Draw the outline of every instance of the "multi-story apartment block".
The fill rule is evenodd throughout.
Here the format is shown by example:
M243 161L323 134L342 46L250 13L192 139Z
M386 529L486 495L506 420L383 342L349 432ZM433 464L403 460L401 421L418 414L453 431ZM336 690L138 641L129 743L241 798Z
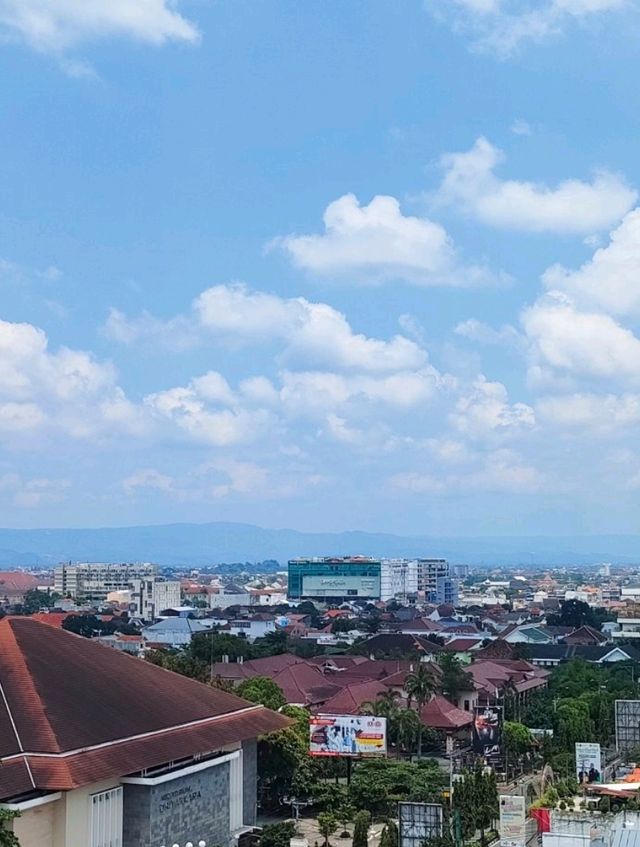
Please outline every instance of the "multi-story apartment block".
M455 605L458 600L458 582L451 577L449 562L444 559L425 559L417 559L417 584L419 592L424 592L425 598L430 602L439 604L448 603Z
M411 595L417 594L418 588L418 563L416 559L381 559L381 600L388 601L396 597L404 601Z
M132 579L130 585L131 602L136 605L133 611L134 615L148 621L154 620L165 610L180 606L181 598L181 586L178 580L165 580L155 577L142 579Z
M113 591L128 590L133 580L143 580L154 577L157 571L157 566L146 563L111 564L105 563L84 563L72 564L59 564L55 569L55 591L65 597L70 596L79 602L104 602L108 594Z

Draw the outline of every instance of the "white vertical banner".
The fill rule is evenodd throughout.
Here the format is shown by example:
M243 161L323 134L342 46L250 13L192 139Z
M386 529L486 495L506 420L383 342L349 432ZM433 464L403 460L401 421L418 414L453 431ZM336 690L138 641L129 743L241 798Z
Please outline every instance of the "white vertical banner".
M600 782L602 778L601 753L601 748L599 743L575 743L576 759L576 779L580 785Z
M525 797L520 795L505 795L499 797L500 823L500 847L525 847L526 839L526 820Z

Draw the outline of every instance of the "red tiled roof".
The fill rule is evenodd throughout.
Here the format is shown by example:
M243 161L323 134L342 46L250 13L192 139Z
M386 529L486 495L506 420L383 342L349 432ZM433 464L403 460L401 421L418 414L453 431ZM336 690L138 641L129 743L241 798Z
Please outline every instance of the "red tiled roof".
M459 709L444 697L440 695L437 695L424 705L420 712L420 716L421 720L424 725L438 729L451 730L459 729L472 723L474 718L470 713Z
M323 704L321 708L322 713L331 714L358 714L364 702L375 701L379 695L389 690L384 683L375 681L367 681L346 686Z
M0 595L3 596L9 594L24 593L29 590L33 590L44 583L51 581L22 571L0 571Z
M70 612L51 612L47 613L36 613L31 615L30 619L58 628L62 628L62 624L66 619L74 614Z
M0 799L15 795L24 781L25 768L16 763L27 757L38 788L46 789L83 784L85 770L99 774L99 778L128 773L198 752L210 752L225 744L286 726L288 720L261 707L256 708L234 695L210 687L76 635L54 628L28 617L7 617L0 621L0 680L3 692L0 704ZM84 749L61 758L59 754ZM101 745L99 752L86 749ZM34 758L29 753L46 754Z
M444 644L444 650L452 652L461 652L469 650L477 646L482 643L483 638L455 638Z

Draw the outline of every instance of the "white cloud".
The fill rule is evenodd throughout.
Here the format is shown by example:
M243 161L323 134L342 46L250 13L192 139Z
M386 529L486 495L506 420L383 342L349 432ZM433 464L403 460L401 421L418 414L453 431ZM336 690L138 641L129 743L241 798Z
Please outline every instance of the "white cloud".
M289 235L274 240L271 245L283 249L296 267L324 277L338 276L369 283L377 283L387 280L403 280L420 285L441 285L464 286L495 282L495 278L484 268L462 265L450 237L442 226L428 219L403 215L398 200L389 196L375 196L367 206L362 206L353 194L347 194L329 204L323 215L325 233L318 235Z
M80 44L106 38L123 37L153 45L161 45L168 41L196 42L199 37L197 28L175 10L175 3L170 0L0 0L0 25L6 36L21 40L39 52L61 55ZM69 69L78 71L84 66L75 61Z
M129 343L145 338L176 346L176 333L185 339L202 342L212 338L231 345L273 342L282 346L281 360L286 364L293 362L298 366L330 367L375 372L391 372L408 368L418 368L426 363L426 352L415 342L399 334L387 341L370 337L354 332L344 315L326 303L311 302L303 298L284 298L271 294L252 290L241 284L212 286L194 300L191 318L179 317L163 322L147 314L137 319L130 319L112 309L105 330L112 340Z
M607 432L637 426L640 422L640 394L625 393L621 395L586 393L574 393L566 395L541 397L536 403L536 412L542 420L565 428L584 429L598 433Z
M433 368L427 368L416 372L404 371L389 375L379 376L356 375L350 376L328 372L283 372L281 376L282 382L280 397L289 413L304 416L342 407L350 403L382 404L395 409L408 409L430 400L438 391L446 390L451 380Z
M510 128L512 133L518 136L530 136L533 134L533 130L530 124L526 120L522 119L515 119Z
M136 471L122 481L122 486L124 490L128 495L132 495L141 489L151 489L167 493L174 490L174 480L170 477L152 468L145 468Z
M441 158L445 176L435 196L435 202L456 207L485 224L506 229L536 232L547 231L566 234L588 234L608 227L620 220L629 210L637 198L637 192L629 187L621 177L604 170L597 172L590 183L574 179L564 181L553 187L526 181L503 180L495 175L495 168L504 160L504 153L480 136L468 152L446 154Z
M640 380L640 340L629 330L623 327L610 316L595 312L579 311L568 297L558 292L551 292L523 312L522 321L525 331L531 343L531 353L535 364L545 366L576 376L636 381Z
M515 451L500 449L484 455L475 456L470 466L453 473L411 471L397 474L390 478L390 484L396 488L415 494L441 493L504 492L516 494L529 494L540 490L545 481L544 476L537 468L523 460Z
M543 282L547 288L563 290L578 303L586 307L599 309L618 315L640 315L640 209L636 208L628 214L612 233L609 245L597 250L592 258L575 271L569 270L560 265L554 265L543 274Z
M196 328L188 318L180 316L164 321L145 311L137 318L131 319L119 310L111 307L106 321L102 329L103 333L108 339L124 345L132 345L140 341L160 342L169 349L179 351L188 349L198 344L200 340Z
M151 394L145 398L145 405L157 421L170 422L196 441L217 446L226 446L253 441L268 428L270 421L267 411L244 408L238 399L231 408L226 406L219 397L212 396L208 390L214 374L208 374L203 378L196 378L185 387L177 387Z
M458 323L454 329L456 334L475 342L486 345L511 346L519 346L522 342L522 337L518 331L512 325L506 324L496 329L474 318Z
M513 54L524 42L541 42L563 33L570 23L584 23L589 19L632 6L631 0L441 0L437 4L434 0L427 5L438 13L451 20L455 28L471 35L473 46L478 50L505 58Z
M501 383L488 381L482 375L474 382L471 392L457 400L455 410L450 417L452 423L458 431L474 438L480 437L497 432L502 434L532 428L535 424L535 413L529 405L522 403L509 404L506 387Z
M40 478L24 479L21 475L14 473L5 473L0 478L0 498L7 499L15 506L26 509L35 508L48 504L54 504L64 500L71 483L65 479L56 479Z

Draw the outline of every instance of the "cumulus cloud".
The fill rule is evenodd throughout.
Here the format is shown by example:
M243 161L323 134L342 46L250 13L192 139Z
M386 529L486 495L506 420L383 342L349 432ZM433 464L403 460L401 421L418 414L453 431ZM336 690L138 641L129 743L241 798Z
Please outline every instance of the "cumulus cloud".
M577 302L588 308L600 309L615 315L629 315L638 316L640 312L640 209L636 208L627 214L618 227L612 232L610 242L606 247L596 250L592 258L573 272L557 264L548 269L543 276L543 282L547 288L562 290Z
M435 0L429 6L438 14L451 21L455 29L471 36L474 48L502 58L510 57L523 43L531 42L538 43L562 34L570 23L584 23L589 20L631 6L628 0Z
M197 27L176 11L174 2L170 0L54 0L0 0L0 26L6 37L20 40L39 52L61 55L80 44L106 38L123 37L153 45L161 45L168 41L196 42L199 37ZM79 71L84 66L76 62L71 67Z
M495 175L495 170L504 159L504 153L481 136L469 151L445 154L441 160L444 171L442 183L434 196L435 202L455 207L485 224L506 229L535 232L550 232L566 234L588 234L610 227L625 215L637 199L637 192L629 187L621 177L604 170L597 172L589 183L574 179L564 181L553 187L528 181L504 180Z
M452 423L457 430L474 438L497 432L503 433L532 428L535 424L535 412L529 405L522 403L509 404L507 389L502 383L489 381L484 377L479 377L474 383L470 392L457 400L455 410L450 417Z
M578 310L573 302L560 292L550 292L522 314L523 327L531 343L531 353L537 364L577 376L637 382L640 378L640 339L610 316L599 312Z
M522 459L516 451L500 449L484 454L476 454L468 466L455 472L434 473L430 472L410 471L397 474L391 477L390 484L394 487L414 494L445 493L467 493L471 491L500 492L519 494L526 494L538 491L545 483L544 475L536 467Z
M486 345L511 346L518 346L522 343L522 339L521 335L516 328L509 324L505 324L498 329L496 329L474 318L471 318L457 324L453 330L456 334L471 341Z
M65 479L34 478L26 479L19 474L10 472L0 475L0 499L7 501L19 508L30 509L60 502L65 499L67 490L71 487L70 481Z
M322 234L284 236L274 240L270 245L281 248L296 267L324 277L340 276L368 283L378 283L390 280L402 280L420 285L440 285L465 286L495 282L496 278L483 267L465 266L460 260L451 238L441 225L428 219L404 215L396 198L388 196L375 196L368 205L361 205L353 194L347 194L329 204L323 215L325 230Z
M235 393L221 374L210 372L201 377L192 379L187 386L175 387L148 395L144 401L146 407L157 421L170 423L196 441L217 446L226 446L251 442L268 429L272 419L267 410L251 408L243 403L241 395Z
M111 339L123 343L131 343L146 338L176 348L176 334L185 341L181 346L215 340L234 346L273 342L281 347L281 361L285 364L295 362L297 366L329 367L377 372L390 372L424 365L427 358L425 351L414 341L399 334L386 341L355 332L343 314L326 303L312 302L304 298L285 298L272 294L251 290L243 284L215 285L201 293L193 303L191 315L163 322L145 313L139 318L130 319L113 309L104 330Z
M541 397L536 403L536 412L543 421L559 425L565 428L584 429L597 433L637 426L640 422L640 395L633 393L625 393L621 395L588 393L574 393L565 395Z

